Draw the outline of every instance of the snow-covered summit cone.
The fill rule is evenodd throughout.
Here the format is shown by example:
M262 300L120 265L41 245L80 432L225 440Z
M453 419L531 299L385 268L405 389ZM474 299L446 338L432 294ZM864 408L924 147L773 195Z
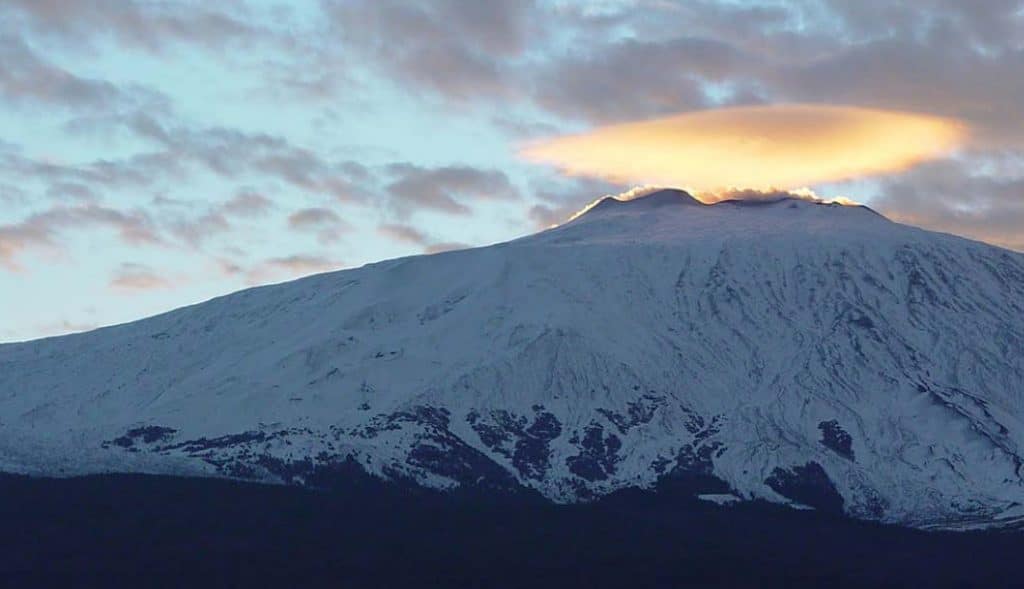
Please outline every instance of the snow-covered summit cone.
M376 475L438 487L532 488L557 501L572 501L626 487L674 480L696 493L768 499L914 525L995 524L1020 516L1024 497L1024 256L977 242L896 224L868 209L790 199L705 205L678 191L663 191L630 201L603 200L566 225L493 247L398 259L241 292L134 323L64 337L0 346L0 469L49 474L112 471L152 471L235 476L319 486L357 466Z

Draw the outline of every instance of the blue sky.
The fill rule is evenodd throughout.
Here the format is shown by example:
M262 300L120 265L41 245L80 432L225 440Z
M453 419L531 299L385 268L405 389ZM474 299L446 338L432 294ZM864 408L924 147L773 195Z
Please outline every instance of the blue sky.
M1020 2L929 0L917 2L810 0L800 2L614 1L329 0L287 3L269 1L9 0L0 5L0 341L20 340L127 321L249 286L392 257L506 240L553 224L595 197L629 187L597 178L570 178L516 156L526 142L609 124L721 107L798 102L901 110L956 119L972 128L970 149L894 174L812 187L819 195L851 195L898 219L1024 250L1024 17Z

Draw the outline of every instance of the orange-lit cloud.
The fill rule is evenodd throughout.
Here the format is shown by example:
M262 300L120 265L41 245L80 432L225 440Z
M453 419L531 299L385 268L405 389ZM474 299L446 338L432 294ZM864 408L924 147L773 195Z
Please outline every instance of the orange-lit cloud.
M799 104L731 108L694 112L665 118L600 127L589 132L542 141L525 147L519 153L529 161L552 164L571 176L597 177L623 183L644 183L683 187L698 193L716 193L736 187L758 189L791 189L823 182L831 182L908 169L915 164L947 154L962 145L967 137L967 126L955 120L914 113L848 107Z

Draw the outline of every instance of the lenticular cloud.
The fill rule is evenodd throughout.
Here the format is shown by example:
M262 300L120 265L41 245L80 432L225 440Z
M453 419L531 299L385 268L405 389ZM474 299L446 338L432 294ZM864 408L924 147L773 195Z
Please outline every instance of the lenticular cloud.
M964 144L968 129L959 121L922 114L851 107L798 104L731 108L694 112L658 119L600 127L588 132L541 141L524 147L519 154L530 161L555 165L568 175L597 177L612 181L680 186L699 192L715 192L737 187L760 189L786 189L904 170L920 162L943 156Z

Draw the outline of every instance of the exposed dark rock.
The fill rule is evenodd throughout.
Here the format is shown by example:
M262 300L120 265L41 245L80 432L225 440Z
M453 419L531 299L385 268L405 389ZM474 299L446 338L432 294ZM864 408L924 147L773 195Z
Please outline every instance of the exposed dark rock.
M402 429L404 424L418 424L443 430L447 430L450 414L447 409L424 406L417 406L408 410L374 416L367 425L352 431L352 435L368 439L374 438L382 432Z
M384 431L393 431L409 429L413 430L414 442L406 461L408 465L452 480L463 486L488 488L511 489L519 486L515 478L506 470L487 456L471 446L449 430L450 414L448 410L429 406L416 406L407 410L375 416L367 425L351 433L364 438L374 438ZM501 438L496 431L492 443L497 445ZM396 468L392 471L400 477L400 470ZM470 422L478 421L475 416Z
M787 470L777 467L765 482L768 486L781 495L799 503L827 512L843 513L844 500L823 468L816 462L811 461L801 466L795 466Z
M466 419L485 445L493 451L511 459L514 466L522 477L537 480L542 479L550 467L550 442L560 436L562 432L561 424L554 415L543 410L543 406L534 406L535 415L532 423L525 417L501 410L489 412L489 419L484 419L478 412L471 412Z
M660 475L665 473L668 466L674 462L670 459L662 456L660 456L652 462L651 467L656 473Z
M665 475L659 479L659 486L667 486L678 492L684 491L690 494L721 493L729 492L731 488L729 484L714 474L713 456L724 447L718 441L701 444L695 441L694 444L686 444L682 446L676 458L674 467Z
M166 440L174 435L177 431L176 429L162 426L144 426L128 430L125 434L109 442L115 445L125 448L130 448L137 442L149 444Z
M453 311L457 304L466 298L466 294L460 294L446 298L442 303L431 305L424 309L418 316L419 321L421 325L427 322L435 320Z
M205 450L230 447L266 441L270 437L267 433L258 431L249 431L240 433L210 438L203 437L160 448L160 450L172 450L179 449L191 453L197 453Z
M858 327L866 329L871 329L875 327L873 320L866 316L867 315L863 315L849 320L850 323Z
M596 410L603 415L625 436L631 428L651 423L658 409L666 403L665 398L650 394L645 394L640 399L627 403L627 413L623 414L607 409Z
M822 438L819 442L841 456L851 461L856 460L852 446L852 437L840 425L837 420L833 420L823 421L818 424L818 428L822 433Z
M621 448L621 440L613 433L605 433L603 428L600 424L592 422L585 430L582 440L576 435L569 442L579 445L581 451L578 455L567 458L566 463L572 473L588 481L606 480L616 469L616 465L619 460L618 452Z
M421 443L413 447L408 458L409 464L455 481L466 487L472 487L503 490L514 490L520 486L510 473L485 455L455 437L451 436L434 440L434 443Z
M488 413L488 420L475 411L471 411L466 418L471 427L477 434L482 442L491 450L506 457L511 458L513 451L513 441L517 435L522 435L527 425L527 418L502 410L495 410Z
M560 423L552 413L542 412L537 415L533 423L517 441L513 458L513 465L522 476L533 479L542 479L550 467L550 454L549 443L561 435L562 429Z

